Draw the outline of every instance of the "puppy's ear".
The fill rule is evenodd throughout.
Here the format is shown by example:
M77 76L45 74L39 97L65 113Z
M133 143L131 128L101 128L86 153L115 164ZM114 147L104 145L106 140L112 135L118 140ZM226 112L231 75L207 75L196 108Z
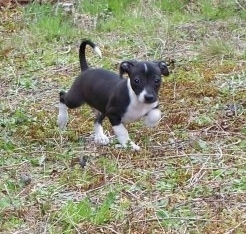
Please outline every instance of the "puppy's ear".
M165 76L168 76L169 75L169 71L167 65L164 61L160 61L156 62L161 71L161 74Z
M130 72L132 67L136 64L136 61L132 60L128 60L130 61L124 61L121 63L119 68L120 72L120 77L122 78L125 73L127 73L129 75Z

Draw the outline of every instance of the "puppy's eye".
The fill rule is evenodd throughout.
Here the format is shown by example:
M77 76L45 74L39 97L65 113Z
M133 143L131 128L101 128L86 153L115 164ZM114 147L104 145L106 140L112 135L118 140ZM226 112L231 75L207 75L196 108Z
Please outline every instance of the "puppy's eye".
M155 82L156 85L159 85L161 83L161 79L159 78L155 78L154 82Z
M140 79L139 78L135 78L134 81L135 84L139 84L140 83Z

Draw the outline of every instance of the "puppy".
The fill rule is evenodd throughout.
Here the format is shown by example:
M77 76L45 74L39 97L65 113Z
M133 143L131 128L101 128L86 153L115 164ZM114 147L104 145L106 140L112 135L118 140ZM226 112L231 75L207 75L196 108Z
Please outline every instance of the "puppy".
M119 75L113 72L100 68L94 69L88 67L85 55L85 51L86 45L90 45L101 58L101 51L91 40L83 40L80 46L79 57L81 70L83 71L75 80L68 92L61 91L60 96L59 111L57 123L60 128L64 128L67 124L68 120L68 108L77 108L86 103L97 112L94 126L95 134L94 139L96 143L104 145L109 144L109 138L103 133L102 122L107 116L117 137L120 144L124 147L130 146L133 150L138 150L141 148L132 141L131 141L127 130L124 126L125 123L131 122L143 117L144 121L147 126L153 126L157 125L161 117L161 112L158 108L158 93L162 80L161 75L168 76L169 72L165 61L137 61L131 60L122 62L119 69L120 73ZM123 78L124 73L128 75L127 79Z

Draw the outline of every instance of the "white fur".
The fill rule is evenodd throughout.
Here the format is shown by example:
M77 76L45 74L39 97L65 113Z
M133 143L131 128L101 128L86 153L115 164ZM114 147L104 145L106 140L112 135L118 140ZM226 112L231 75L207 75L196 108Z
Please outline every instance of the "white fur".
M154 108L158 105L158 101L149 104L147 103L142 102L142 97L146 91L144 90L141 92L139 96L137 96L133 90L132 90L130 82L130 80L129 78L127 82L129 93L130 99L130 103L125 114L122 119L122 122L125 123L131 122L136 120L146 115L150 110Z
M145 101L145 96L147 93L145 89L138 95L138 99L140 103L144 103Z
M109 142L109 140L107 136L103 133L103 129L101 124L97 123L95 123L94 128L95 132L95 136L94 139L96 144L105 145L107 145Z
M102 58L102 54L100 49L98 48L100 47L95 46L94 48L94 52L98 54L100 58Z
M59 103L59 107L58 105L59 111L57 119L57 125L58 125L60 129L64 129L66 127L68 120L68 108L65 104L61 103Z
M122 146L127 148L129 146L134 150L140 150L140 147L130 140L129 135L127 130L124 126L123 124L120 124L116 126L113 126L113 130L118 139L119 142Z
M157 125L158 125L159 122L161 118L161 111L159 109L155 108L155 109L150 110L146 116L144 116L144 122L147 127L153 127Z

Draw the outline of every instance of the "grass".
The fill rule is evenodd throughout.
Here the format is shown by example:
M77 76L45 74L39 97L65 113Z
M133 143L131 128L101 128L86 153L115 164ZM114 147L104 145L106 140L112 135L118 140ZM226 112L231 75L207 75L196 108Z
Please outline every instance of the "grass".
M245 55L245 7L241 1L194 1L166 1L152 0L125 1L105 0L101 1L83 0L75 5L74 14L66 13L54 4L32 4L10 8L2 8L0 12L0 74L1 78L0 127L0 233L238 233L245 233L246 227L245 204L246 186L245 169L246 133L245 90L246 86ZM117 66L122 60L129 59L151 60L158 59L175 59L175 66L171 68L172 74L164 80L160 93L160 107L163 113L163 119L158 127L151 129L146 128L141 121L129 124L128 129L131 136L143 149L137 153L115 148L115 141L109 146L96 146L93 141L93 115L88 107L70 111L70 122L66 131L60 131L56 125L58 93L61 89L67 89L79 72L78 51L79 44L82 38L90 38L99 45L103 53L103 59L98 59L89 48L86 54L91 65L117 71ZM105 120L105 128L107 135L113 135L109 122Z

